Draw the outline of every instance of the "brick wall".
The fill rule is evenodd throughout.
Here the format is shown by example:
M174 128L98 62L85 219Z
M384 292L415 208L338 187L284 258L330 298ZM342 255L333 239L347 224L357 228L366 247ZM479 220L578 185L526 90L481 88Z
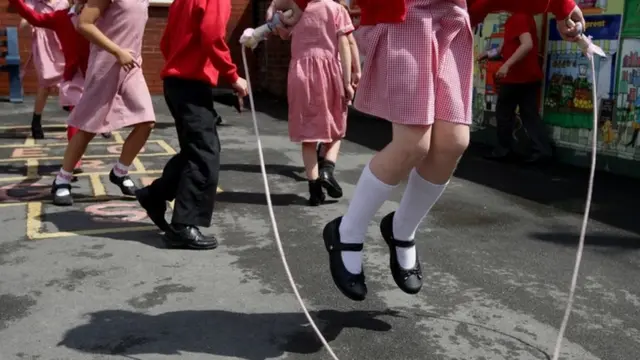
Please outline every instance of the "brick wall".
M166 23L166 19L168 8L154 6L149 8L149 19L145 31L143 47L143 68L146 80L152 94L162 94L162 86L159 74L163 64L163 60L159 50L159 42ZM228 29L228 39L234 61L242 69L241 53L239 51L238 40L243 30L247 27L253 26L253 17L252 0L232 0L232 14ZM8 0L0 0L0 27L17 26L20 20L19 16L8 9ZM29 55L31 46L29 31L25 29L21 34L19 40L23 65ZM28 69L24 79L23 86L26 94L33 94L37 89L37 84L33 69ZM8 95L8 81L5 73L0 73L0 95ZM254 61L250 56L250 66L254 67Z

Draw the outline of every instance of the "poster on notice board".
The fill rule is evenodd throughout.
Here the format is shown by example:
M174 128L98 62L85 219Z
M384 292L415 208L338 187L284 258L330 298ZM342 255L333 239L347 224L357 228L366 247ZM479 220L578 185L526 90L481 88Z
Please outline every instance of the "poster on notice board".
M544 104L544 121L548 124L568 128L584 128L589 129L593 127L591 113L593 109L592 91L593 87L590 63L575 43L570 43L562 40L556 28L556 22L554 18L550 22L547 56L546 86ZM591 36L594 43L602 48L609 55L605 59L596 57L595 67L598 89L597 99L607 98L613 91L616 60L615 56L619 46L618 40L621 24L621 15L594 15L585 17L587 24L586 35Z

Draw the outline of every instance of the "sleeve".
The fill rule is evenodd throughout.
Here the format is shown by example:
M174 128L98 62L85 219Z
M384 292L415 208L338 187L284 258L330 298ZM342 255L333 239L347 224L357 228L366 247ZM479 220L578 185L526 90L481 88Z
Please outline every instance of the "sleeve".
M232 61L230 51L225 39L227 25L231 12L231 5L229 0L199 0L197 5L202 15L202 20L200 24L201 40L204 51L206 51L210 60L214 66L224 78L232 84L238 80L237 67Z
M529 25L530 21L529 15L518 13L519 14L514 14L510 20L510 33L516 38L523 34L531 32Z
M30 24L37 27L52 28L54 27L57 11L52 12L44 14L36 12L33 7L26 3L22 0L9 0L10 5L15 8L19 15L23 18Z
M335 16L335 22L338 36L347 35L354 31L354 27L350 16L347 10L343 6L339 6L338 10Z
M471 25L475 26L484 20L489 13L498 12L520 12L532 15L548 12L552 13L559 19L566 19L576 5L574 0L521 0L517 1L513 0L468 0L468 9L471 20Z

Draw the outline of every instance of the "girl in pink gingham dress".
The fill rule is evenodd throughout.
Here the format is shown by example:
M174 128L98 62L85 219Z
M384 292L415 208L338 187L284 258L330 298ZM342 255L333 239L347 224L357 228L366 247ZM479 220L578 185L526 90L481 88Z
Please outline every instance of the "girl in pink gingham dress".
M38 139L44 138L44 133L41 122L41 117L49 95L61 83L65 64L61 46L55 34L52 30L36 27L32 27L32 52L27 62L33 64L36 71L38 82L38 89L34 105L34 109L31 126L31 130L33 138ZM67 0L27 0L26 5L39 13L47 13L68 8L69 4ZM21 27L28 26L27 22L23 20Z
M54 204L63 206L73 204L69 186L74 164L81 158L89 143L97 133L106 133L126 127L133 129L124 142L120 156L109 174L110 181L118 187L124 195L134 196L137 187L128 174L129 167L148 139L155 122L155 117L150 94L141 67L142 59L141 55L143 35L148 17L149 0L88 0L78 19L78 31L91 41L90 53L82 98L70 114L68 125L79 129L78 133L73 136L66 149L62 167L55 180L52 189Z
M351 56L348 37L353 30L351 20L345 8L332 0L313 0L308 2L304 1L296 1L298 8L302 13L291 31L280 31L280 35L284 38L291 36L291 59L288 76L288 120L290 141L302 143L302 156L309 187L309 205L316 206L326 201L323 186L331 197L337 198L342 196L342 190L332 174L341 139L345 136L348 104L353 95L351 71ZM327 148L327 157L332 165L329 170L325 165L320 175L316 151L318 143L324 143Z

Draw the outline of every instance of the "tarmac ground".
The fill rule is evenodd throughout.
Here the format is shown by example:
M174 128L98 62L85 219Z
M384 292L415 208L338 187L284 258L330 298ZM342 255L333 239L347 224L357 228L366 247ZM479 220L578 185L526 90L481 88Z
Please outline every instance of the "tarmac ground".
M219 191L212 227L205 231L217 235L221 247L205 252L165 249L157 231L135 201L122 197L106 177L128 131L115 132L112 139L95 138L86 154L83 173L73 188L77 204L67 209L51 205L50 186L65 151L65 113L57 109L53 98L44 115L46 138L36 141L28 137L32 103L0 105L0 342L0 360L179 359L329 359L300 310L288 283L277 251L268 214L251 119L220 103L215 105L227 124L219 128L223 149ZM380 217L397 207L404 186L399 187L370 225L364 256L369 294L367 301L357 304L343 297L332 283L321 233L326 222L344 213L363 166L389 137L388 123L351 113L348 138L344 142L336 173L345 190L345 198L317 207L306 206L307 189L299 146L288 141L286 113L281 102L261 100L258 115L276 215L285 250L299 288L322 332L342 360L453 360L550 359L563 313L573 266L586 189L586 170L557 165L542 168L490 162L478 155L485 149L470 147L445 194L427 218L418 235L425 287L418 296L408 296L395 287L388 266L388 251L377 230ZM563 360L636 360L640 352L640 222L635 212L640 196L638 180L597 173L593 211L574 312L565 338ZM179 150L172 119L161 97L154 100L159 124L132 168L133 179L143 185L158 176L167 160Z

